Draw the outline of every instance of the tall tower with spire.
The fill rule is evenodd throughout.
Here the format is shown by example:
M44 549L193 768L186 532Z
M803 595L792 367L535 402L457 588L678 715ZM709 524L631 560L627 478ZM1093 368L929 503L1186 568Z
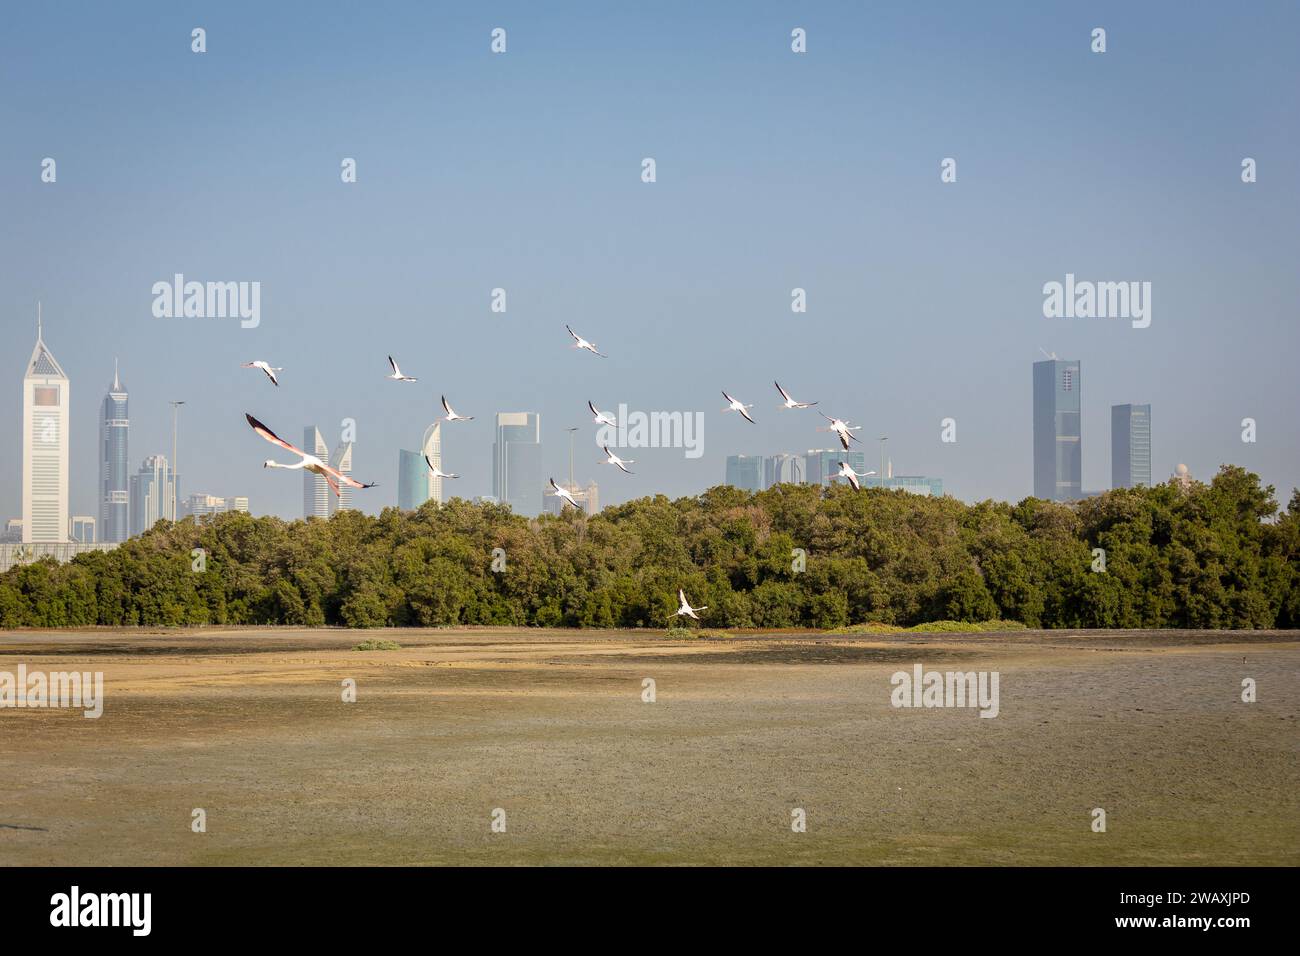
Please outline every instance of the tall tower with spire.
M130 533L128 451L128 394L120 379L117 360L115 359L114 380L103 400L100 424L100 495L99 516L100 540L106 542L120 542L126 540Z
M335 450L331 465L341 473L348 476L352 476L352 464L353 442L340 442ZM351 487L339 482L339 495L330 497L330 513L352 509L353 492Z
M44 343L41 313L38 303L38 336L22 382L21 464L23 543L68 541L69 437L70 381Z
M326 479L309 472L303 471L303 516L328 519L332 512L331 498L332 492ZM304 440L303 449L320 459L324 463L329 464L329 450L324 438L317 426L307 425L304 430Z

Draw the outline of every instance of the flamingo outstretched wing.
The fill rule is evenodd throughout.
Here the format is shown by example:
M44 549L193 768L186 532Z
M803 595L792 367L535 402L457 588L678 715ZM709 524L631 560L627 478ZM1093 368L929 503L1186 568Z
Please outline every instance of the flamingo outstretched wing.
M273 431L251 415L246 412L246 419L255 432L266 440L300 456L305 456L306 453L278 436Z

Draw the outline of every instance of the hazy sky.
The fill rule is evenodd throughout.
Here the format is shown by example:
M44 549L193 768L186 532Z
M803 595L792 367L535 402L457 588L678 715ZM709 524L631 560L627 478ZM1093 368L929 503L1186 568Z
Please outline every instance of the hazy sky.
M97 413L117 354L131 398L131 470L149 453L170 453L168 398L186 399L181 432L182 493L248 494L254 513L301 514L301 480L260 466L274 452L243 423L248 410L295 442L310 421L334 444L342 418L357 420L356 476L382 484L355 497L369 512L396 502L398 448L415 448L442 392L475 421L444 427L443 467L464 476L446 487L464 497L490 493L493 412L540 411L547 473L567 474L567 426L581 425L576 477L598 479L604 504L658 491L681 496L722 482L725 456L832 447L813 413L779 410L772 380L863 427L869 467L886 432L896 473L938 475L957 497L1019 499L1031 492L1031 367L1040 346L1082 361L1084 488L1109 487L1109 405L1152 403L1154 476L1165 478L1180 460L1204 478L1228 460L1257 471L1285 497L1300 480L1296 292L1300 183L1300 15L1295 4L792 3L700 4L172 3L15 5L0 32L0 368L2 456L17 476L19 379L34 342L36 301L44 302L46 341L72 380L72 513L97 514ZM634 478L598 466L587 399L603 408L704 412L704 457L690 461L677 449L636 449ZM243 330L236 319L155 319L151 286L179 272L191 280L261 282L261 326ZM1152 322L1044 318L1042 285L1070 272L1084 280L1152 282ZM721 388L755 405L756 426L722 412ZM608 360L569 350L565 322L612 355ZM257 358L285 367L279 389L238 363ZM419 384L385 382L389 351ZM6 485L0 517L20 513L18 487ZM791 288L807 289L808 313L790 312ZM1242 157L1258 161L1258 183L1241 183ZM357 159L358 183L340 182L342 158ZM1242 418L1258 420L1258 443L1241 443ZM792 28L807 29L807 54L790 52ZM957 183L940 183L942 158L957 159ZM508 312L489 311L492 288L507 289ZM206 28L208 53L190 52L193 27ZM957 419L957 443L940 442L942 418ZM1107 53L1090 52L1090 31L1107 29ZM507 53L489 51L492 28L507 30ZM57 160L57 183L40 182L42 158ZM641 182L642 158L657 160L657 183Z

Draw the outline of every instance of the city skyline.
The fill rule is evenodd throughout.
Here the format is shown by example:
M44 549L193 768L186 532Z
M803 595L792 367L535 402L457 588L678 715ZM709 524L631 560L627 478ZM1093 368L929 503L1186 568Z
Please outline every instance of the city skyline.
M43 322L38 314L37 339L23 379L24 442L19 454L25 516L35 503L55 517L64 512L62 537L51 534L51 519L34 524L25 517L16 518L24 540L70 543L75 541L116 542L120 537L109 537L114 521L125 513L131 537L180 510L179 479L166 455L146 455L138 472L127 476L124 510L115 499L116 470L129 454L128 393L122 384L118 361L114 360L114 380L102 402L99 429L100 517L78 515L71 503L66 477L72 466L67 451L71 430L66 410L72 383L43 341ZM1033 479L1037 496L1070 502L1099 492L1084 490L1080 478L1085 460L1080 430L1084 403L1080 361L1059 359L1053 352L1048 359L1034 362L1032 395ZM728 455L723 483L757 492L771 486L777 473L797 483L833 484L839 461L845 461L864 478L863 487L899 488L922 494L943 495L944 479L921 475L893 475L892 457L887 460L881 435L881 474L867 473L865 451L810 448L805 454ZM492 495L464 496L469 500L503 500L528 518L554 510L547 486L539 480L542 469L541 419L536 412L496 413ZM1110 489L1152 483L1151 405L1112 404L1109 435ZM398 507L413 508L431 498L442 502L441 479L430 476L424 457L441 466L441 418L425 429L421 453L399 450ZM335 496L324 479L306 472L302 475L302 516L327 518L352 506L352 489L345 484ZM347 476L352 474L353 441L341 439L330 457L322 430L310 424L304 428L304 445ZM191 498L216 503L186 510L193 514L249 509L247 496L230 499L236 506L202 491ZM586 484L571 480L589 513L596 498L594 480ZM30 475L29 457L36 461L37 473ZM27 489L44 489L44 500ZM50 488L61 488L61 501ZM1174 478L1182 462L1168 473ZM50 463L39 464L43 453Z

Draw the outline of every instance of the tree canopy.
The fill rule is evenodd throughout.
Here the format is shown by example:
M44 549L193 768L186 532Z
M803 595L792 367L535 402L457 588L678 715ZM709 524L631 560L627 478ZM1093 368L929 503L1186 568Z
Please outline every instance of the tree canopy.
M675 610L680 586L718 627L833 627L872 622L908 626L934 620L1014 619L1032 627L1290 628L1300 626L1300 490L1281 511L1270 488L1240 467L1225 466L1211 482L1117 490L1070 505L1028 498L1018 504L913 496L904 492L782 484L756 494L721 485L692 498L639 498L588 517L573 510L528 520L501 506L455 499L407 513L390 507L376 517L346 510L329 519L292 520L233 513L158 525L111 551L82 554L64 565L47 558L0 574L0 627L136 626L226 624L344 625L351 627L476 625L664 627Z

